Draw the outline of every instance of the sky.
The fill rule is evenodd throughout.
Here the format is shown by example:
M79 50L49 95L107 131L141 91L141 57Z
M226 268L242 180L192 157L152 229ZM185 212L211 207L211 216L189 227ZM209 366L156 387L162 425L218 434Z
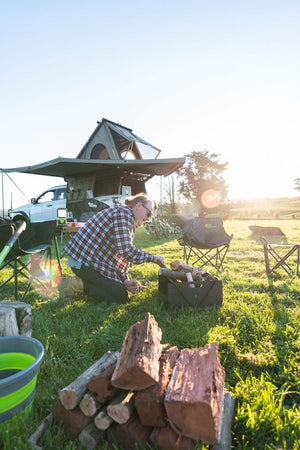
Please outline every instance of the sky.
M0 130L1 168L19 167L41 163L59 157L76 157L103 117L133 129L134 133L161 149L161 158L180 157L194 151L205 151L218 154L220 162L228 164L224 177L229 187L228 199L297 197L294 180L300 176L300 132L299 128L300 106L300 2L296 0L188 0L184 2L176 0L78 1L20 1L8 2L0 0L1 11L0 24ZM6 206L18 206L47 188L65 182L62 178L13 174L3 175L0 187ZM158 196L160 180L156 178L152 181L150 194Z

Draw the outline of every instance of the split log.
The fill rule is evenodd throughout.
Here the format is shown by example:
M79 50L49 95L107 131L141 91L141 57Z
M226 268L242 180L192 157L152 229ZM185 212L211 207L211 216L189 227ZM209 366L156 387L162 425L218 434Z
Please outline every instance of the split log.
M115 444L121 446L127 450L136 450L137 445L146 446L152 431L152 427L146 427L142 425L137 415L138 414L134 414L126 424L116 424L110 427L107 431L107 441L111 444Z
M107 414L107 410L105 407L103 410L99 411L99 413L95 416L94 420L95 426L99 429L103 431L108 429L113 422L114 422L112 418Z
M150 437L150 441L156 443L158 450L195 450L196 442L190 438L182 435L178 435L169 425L161 428L155 428L152 433Z
M78 437L79 442L80 442L85 449L90 450L94 449L103 439L105 434L98 429L97 429L93 422L91 423L81 431Z
M64 431L65 435L71 438L75 438L90 422L91 424L92 418L87 417L83 414L79 407L73 408L75 409L69 410L65 409L59 400L53 405L52 411L54 420L61 425Z
M164 276L164 277L182 281L186 281L186 273L181 271L177 271L166 268L160 268L158 272L159 277L160 276Z
M225 392L224 399L224 409L222 418L221 429L221 433L219 443L213 446L212 445L212 450L230 450L232 446L232 438L231 429L234 413L234 407L235 401L233 396L229 392Z
M53 418L53 414L51 412L42 422L35 432L31 435L29 439L29 443L34 450L42 450L42 448L37 445L38 442L41 437L47 429L52 422Z
M137 323L130 327L126 334L118 361L111 380L113 386L123 389L134 390L142 390L154 384L158 381L159 365L159 359L161 352L161 347L160 342L162 333L155 319L151 314L147 312L144 317L143 321Z
M83 396L79 404L79 406L81 410L86 416L91 417L95 415L100 408L102 404L98 402L96 398L96 394L91 392L86 392Z
M176 260L170 263L170 265L171 269L175 271L179 271L181 270L187 273L189 272L191 273L196 271L197 269L194 268L194 267L184 263L182 261Z
M120 393L107 407L107 413L113 420L119 424L123 424L127 422L131 416L134 408L134 393L126 391Z
M180 354L177 347L171 347L169 344L169 348L165 348L165 352L161 355L160 359L159 378L158 383L142 391L137 392L135 398L135 405L142 424L146 426L161 427L166 426L167 422L166 418L167 416L164 404L164 398L171 375L177 359Z
M117 352L113 353L109 351L103 355L101 359L97 361L69 385L60 391L59 398L62 404L66 409L70 410L76 407L79 403L82 397L87 389L87 384L95 377L101 373L113 364L115 363L118 357L119 353Z
M223 402L225 371L221 365L218 356L218 343L215 342L198 349L186 349L182 350L174 368L164 401L170 424L176 433L182 434L195 440L201 440L208 444L217 444L220 438L221 422L223 411Z
M18 328L18 334L26 336L31 337L32 333L32 317L31 308L30 304L25 303L20 301L1 301L0 303L1 307L13 308L15 312L16 319ZM0 326L0 336L1 334L1 324Z
M108 400L114 397L118 393L118 389L114 387L111 383L111 378L113 373L116 366L116 362L109 367L100 374L94 378L88 383L87 388L91 391L97 394L97 402L103 403Z
M16 316L14 308L10 308L6 306L2 306L0 302L0 336L17 336L19 333L19 331L17 323Z

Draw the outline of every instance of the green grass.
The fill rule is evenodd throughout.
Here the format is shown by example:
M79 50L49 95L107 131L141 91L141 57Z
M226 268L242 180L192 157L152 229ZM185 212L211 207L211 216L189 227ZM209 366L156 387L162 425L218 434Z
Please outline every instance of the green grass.
M281 270L268 277L265 272L262 245L252 236L248 227L255 224L255 220L229 220L225 222L226 232L235 234L225 261L225 271L219 275L223 282L223 305L219 308L184 309L168 311L164 297L159 294L157 280L158 267L152 263L132 267L131 274L147 286L148 290L134 296L127 305L107 304L88 298L61 304L55 294L50 300L31 290L25 301L31 304L33 316L33 336L41 341L45 348L45 357L40 369L34 402L30 415L21 414L0 426L0 448L7 450L16 449L29 449L28 438L49 413L60 389L66 386L108 350L115 351L120 349L126 332L131 325L142 319L147 311L154 315L163 333L162 341L182 348L202 346L209 342L218 341L220 360L226 371L226 387L235 397L235 414L232 430L234 449L300 449L299 372L300 277L289 277ZM146 234L144 230L137 230L136 246L165 257L167 265L176 258L182 260L182 247L173 239L159 239ZM46 432L38 444L44 448L60 450L80 448L75 441L66 439L59 427L52 425ZM286 235L288 242L299 242L299 220L260 221L259 225L279 226ZM13 284L0 290L1 299L13 299ZM66 273L71 273L63 257L62 262ZM103 444L100 448L113 448ZM213 268L206 268L214 274Z

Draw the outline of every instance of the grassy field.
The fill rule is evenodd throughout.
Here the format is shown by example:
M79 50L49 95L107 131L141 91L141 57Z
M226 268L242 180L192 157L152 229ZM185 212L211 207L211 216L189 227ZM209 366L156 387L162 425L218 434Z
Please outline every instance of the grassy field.
M234 235L225 263L225 271L219 275L223 282L223 305L219 308L186 308L169 312L164 298L158 291L157 275L158 267L152 263L132 267L131 275L147 286L147 290L132 297L128 304L122 305L101 303L89 298L82 298L72 302L60 303L55 290L49 299L34 291L29 292L26 301L31 304L33 316L33 336L43 343L45 350L45 357L40 369L34 402L30 415L22 413L0 427L0 450L29 449L28 438L49 413L60 389L66 386L108 350L115 351L120 349L126 332L131 325L142 319L147 311L154 315L162 331L162 342L177 345L179 349L202 346L213 341L219 342L219 356L226 373L226 388L235 396L235 414L232 429L233 447L237 449L300 449L299 372L300 278L295 276L290 277L281 270L268 277L265 271L262 246L251 234L249 225L279 226L286 235L288 243L299 243L299 220L256 221L252 220L227 220L224 225L227 232ZM182 259L182 249L174 238L158 239L142 230L137 230L136 245L148 251L165 256L167 264L176 259ZM80 448L75 442L65 438L60 428L52 424L38 444L45 449L63 450ZM0 299L13 299L13 284L0 290ZM63 257L64 274L71 273ZM99 448L104 449L113 448L104 443ZM199 443L198 449L207 448ZM206 268L214 274L213 268Z

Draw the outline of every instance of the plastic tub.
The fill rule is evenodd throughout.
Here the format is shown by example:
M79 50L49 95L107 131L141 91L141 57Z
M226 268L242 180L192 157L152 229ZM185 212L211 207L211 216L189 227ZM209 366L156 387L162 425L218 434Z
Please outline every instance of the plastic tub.
M5 336L0 338L0 423L10 419L14 415L18 412L23 410L30 405L34 397L37 376L39 368L44 356L44 347L39 341L33 338L24 336Z

